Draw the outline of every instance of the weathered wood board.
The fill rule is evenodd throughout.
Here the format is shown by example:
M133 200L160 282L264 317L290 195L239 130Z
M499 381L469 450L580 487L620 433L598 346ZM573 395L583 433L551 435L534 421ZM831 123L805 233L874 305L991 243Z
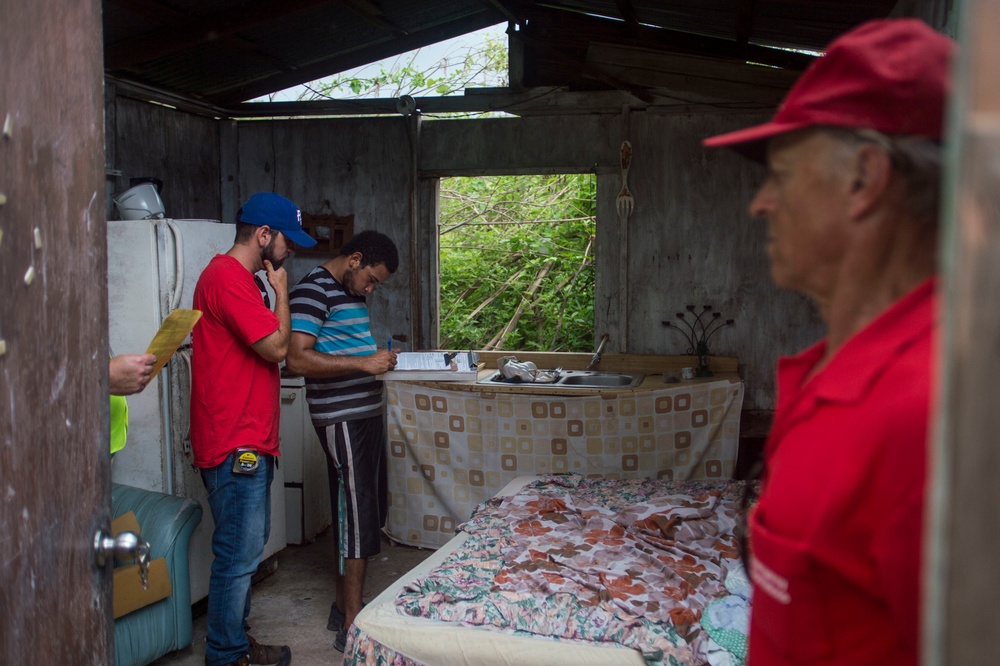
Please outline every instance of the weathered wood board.
M512 173L592 172L598 174L595 296L595 339L608 333L607 351L637 354L685 354L691 345L676 331L662 325L691 304L700 312L704 305L735 323L718 331L708 343L713 354L738 356L747 388L744 409L767 411L774 407L774 368L778 356L800 350L823 335L823 328L810 302L796 294L777 290L770 282L764 226L750 219L746 207L763 172L760 167L727 150L705 150L700 143L704 137L760 122L771 115L767 109L748 111L680 105L677 112L623 110L619 113L468 120L428 120L400 117L238 121L233 138L230 121L219 122L221 139L204 139L209 146L224 146L225 155L207 163L205 182L228 193L220 209L235 208L228 198L244 199L258 190L274 190L291 198L310 214L354 215L355 230L375 228L393 237L401 252L401 265L396 275L370 299L374 336L381 341L391 336L411 349L437 347L437 181L438 177ZM166 160L164 168L181 171L176 146L192 135L199 137L208 131L186 114L154 106L153 118L173 114L153 159L129 164L128 170L153 175L156 160ZM635 198L635 210L626 220L618 219L614 202L620 188L619 150L625 138L633 144L629 184ZM135 135L121 135L122 127L147 128L130 102L118 102L116 153L138 157ZM292 284L326 257L301 252L287 263ZM212 217L211 205L203 209L181 208L185 216ZM169 175L164 179L191 190L186 177ZM206 175L224 163L226 174Z

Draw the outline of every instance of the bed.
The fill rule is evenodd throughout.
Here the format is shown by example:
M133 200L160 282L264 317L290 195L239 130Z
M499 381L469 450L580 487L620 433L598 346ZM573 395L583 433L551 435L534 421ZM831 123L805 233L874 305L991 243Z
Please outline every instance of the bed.
M448 544L385 590L359 614L349 633L344 664L427 664L435 666L533 664L576 666L666 664L738 666L745 660L750 587L740 562L734 534L743 482L591 479L572 474L517 478L477 510Z

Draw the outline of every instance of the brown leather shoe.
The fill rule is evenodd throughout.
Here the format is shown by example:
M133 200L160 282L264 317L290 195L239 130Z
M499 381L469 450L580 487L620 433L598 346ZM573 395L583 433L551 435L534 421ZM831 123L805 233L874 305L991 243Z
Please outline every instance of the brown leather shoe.
M291 655L290 648L286 646L265 645L258 643L248 632L247 637L249 644L249 663L253 666L288 666L291 662Z

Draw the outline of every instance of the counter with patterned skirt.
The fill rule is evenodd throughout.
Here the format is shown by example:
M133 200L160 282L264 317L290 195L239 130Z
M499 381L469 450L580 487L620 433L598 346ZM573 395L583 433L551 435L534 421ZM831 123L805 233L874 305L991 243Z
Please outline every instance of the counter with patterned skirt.
M454 536L456 527L469 518L475 508L518 476L573 472L589 477L683 480L722 480L732 478L735 469L744 386L735 374L668 384L655 374L634 390L591 391L581 395L559 395L461 390L434 383L387 382L388 472L390 507L386 530L391 539L411 546L438 548Z

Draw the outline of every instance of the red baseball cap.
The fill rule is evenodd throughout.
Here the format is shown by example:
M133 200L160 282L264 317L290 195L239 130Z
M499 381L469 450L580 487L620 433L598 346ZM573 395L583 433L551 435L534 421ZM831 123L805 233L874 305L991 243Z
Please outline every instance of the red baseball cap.
M730 147L752 159L764 162L766 140L778 135L812 126L828 126L875 129L886 134L921 136L940 141L947 96L951 87L951 62L955 47L954 42L919 20L906 18L869 21L837 38L828 47L826 53L811 64L791 89L772 120L764 124L708 138L702 142L707 147Z

